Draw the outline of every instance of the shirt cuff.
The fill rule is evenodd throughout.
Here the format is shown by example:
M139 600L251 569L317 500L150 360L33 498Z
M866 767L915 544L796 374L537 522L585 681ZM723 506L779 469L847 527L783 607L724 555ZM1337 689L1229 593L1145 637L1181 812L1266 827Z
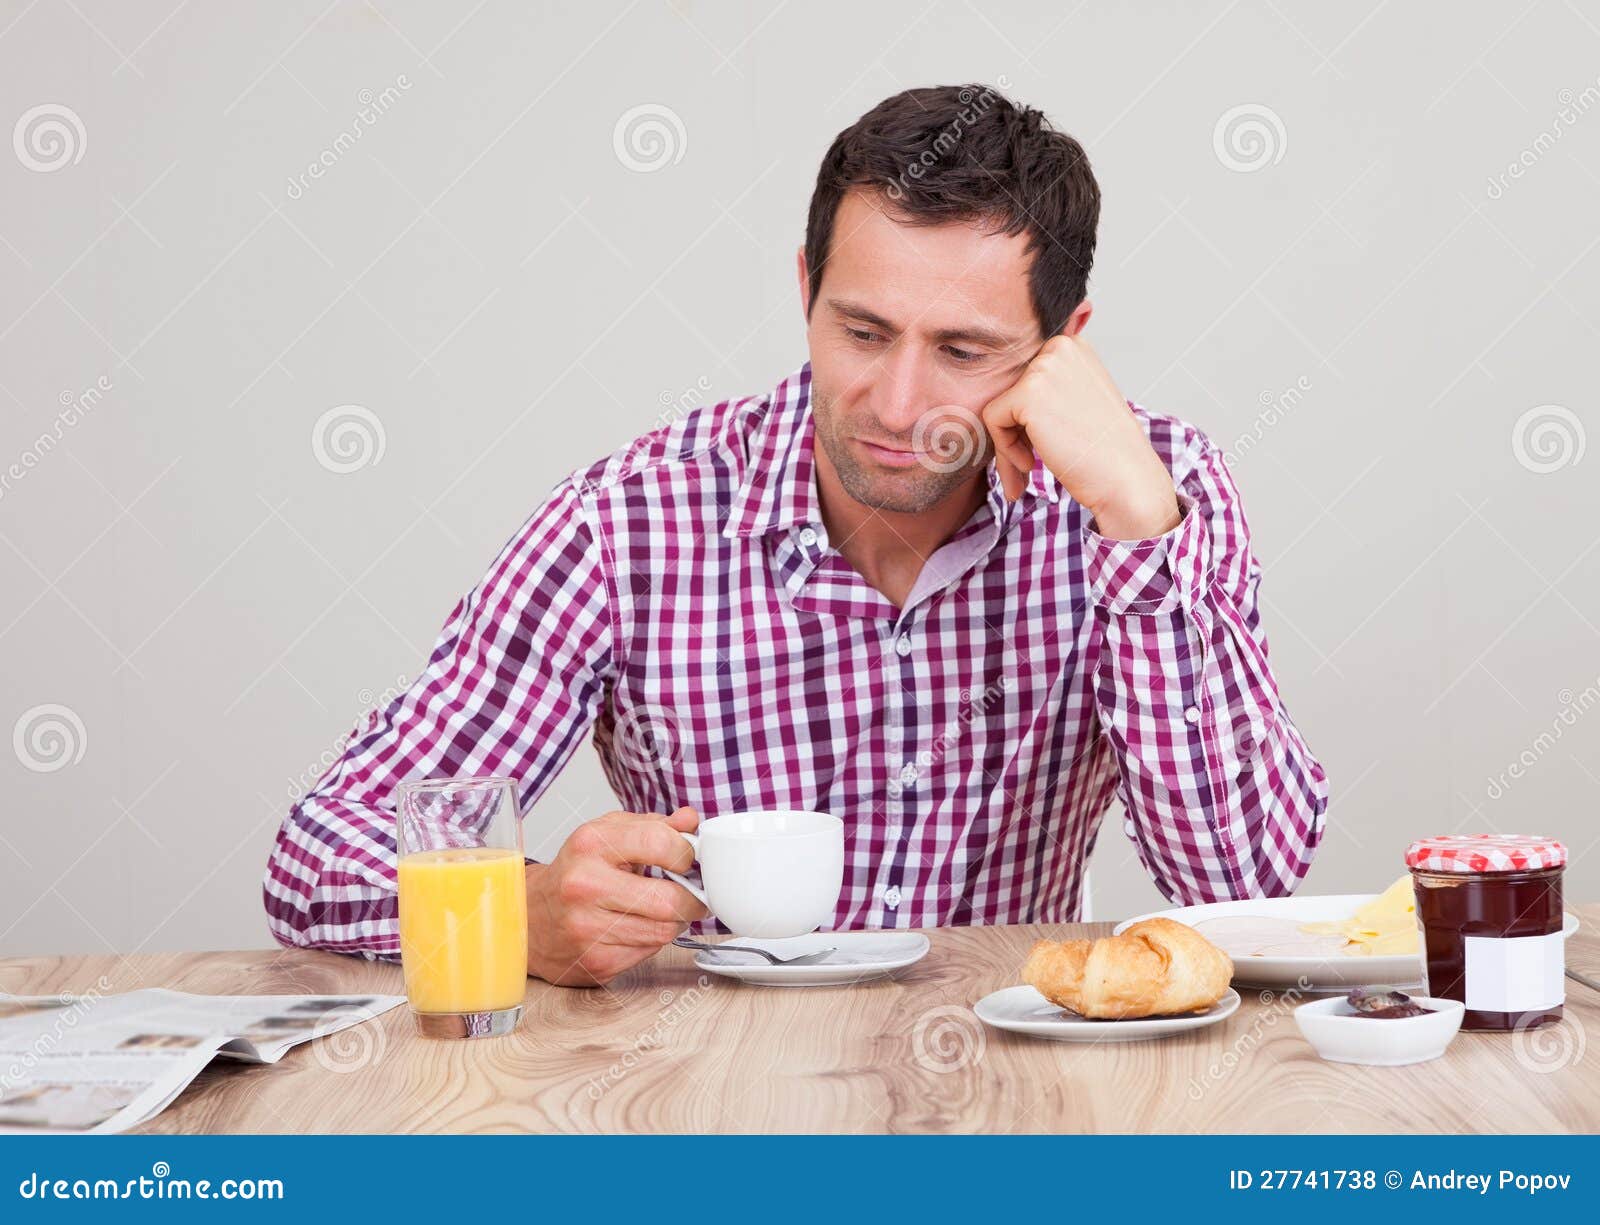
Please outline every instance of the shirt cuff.
M1178 608L1193 609L1209 587L1211 566L1210 543L1203 515L1198 512L1194 499L1180 491L1177 496L1182 516L1179 524L1161 537L1134 541L1112 540L1099 534L1092 523L1083 528L1089 583L1097 604L1113 614L1151 615L1169 612Z

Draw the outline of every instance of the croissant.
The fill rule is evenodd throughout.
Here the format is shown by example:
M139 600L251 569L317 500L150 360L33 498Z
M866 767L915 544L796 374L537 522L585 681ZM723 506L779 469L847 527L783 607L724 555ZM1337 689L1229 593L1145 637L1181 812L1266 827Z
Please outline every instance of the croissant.
M1022 978L1053 1003L1090 1019L1129 1019L1197 1011L1213 1006L1227 990L1233 971L1231 959L1193 928L1170 919L1156 918L1136 922L1120 935L1062 942L1038 941L1022 969Z

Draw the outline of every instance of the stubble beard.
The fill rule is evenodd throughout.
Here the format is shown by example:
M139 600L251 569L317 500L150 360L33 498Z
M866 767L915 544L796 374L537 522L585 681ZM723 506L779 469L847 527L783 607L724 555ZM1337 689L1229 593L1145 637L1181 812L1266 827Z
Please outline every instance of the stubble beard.
M933 461L899 470L886 469L862 460L850 440L857 432L848 422L839 422L832 399L813 389L812 403L815 433L849 497L871 509L902 514L922 514L945 501L970 482L973 475L988 465L992 451L987 438L978 439L973 459L952 469ZM912 439L882 439L910 449ZM880 442L871 429L860 431Z

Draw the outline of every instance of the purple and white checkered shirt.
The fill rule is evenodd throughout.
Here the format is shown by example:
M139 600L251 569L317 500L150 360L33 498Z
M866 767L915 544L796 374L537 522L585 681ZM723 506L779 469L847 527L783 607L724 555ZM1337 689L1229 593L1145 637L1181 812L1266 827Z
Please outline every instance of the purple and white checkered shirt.
M988 501L928 560L902 610L894 607L830 546L814 480L809 366L764 395L699 409L560 483L451 615L424 674L398 700L365 716L343 755L284 821L264 881L271 932L284 944L392 955L398 950L393 791L406 778L500 774L519 778L526 813L591 730L607 776L625 810L667 813L690 804L704 817L754 807L833 812L845 821L845 881L833 920L836 929L1068 921L1078 916L1083 869L1114 793L1125 805L1124 829L1161 893L1182 903L1289 893L1303 877L1324 828L1326 778L1279 701L1257 612L1259 575L1236 491L1219 450L1192 426L1134 408L1179 490L1183 521L1166 536L1138 542L1108 541L1040 463L1020 501L1007 503L991 463Z

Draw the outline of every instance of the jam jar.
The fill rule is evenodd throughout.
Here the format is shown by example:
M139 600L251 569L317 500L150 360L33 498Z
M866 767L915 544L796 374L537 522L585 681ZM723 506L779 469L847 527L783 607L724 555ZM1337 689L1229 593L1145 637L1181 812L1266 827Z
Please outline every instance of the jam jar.
M1561 1019L1564 998L1564 958L1562 881L1567 849L1553 838L1484 834L1431 837L1412 842L1404 857L1412 876L1422 937L1426 990L1430 996L1461 1001L1465 1006L1463 1030L1521 1030Z

